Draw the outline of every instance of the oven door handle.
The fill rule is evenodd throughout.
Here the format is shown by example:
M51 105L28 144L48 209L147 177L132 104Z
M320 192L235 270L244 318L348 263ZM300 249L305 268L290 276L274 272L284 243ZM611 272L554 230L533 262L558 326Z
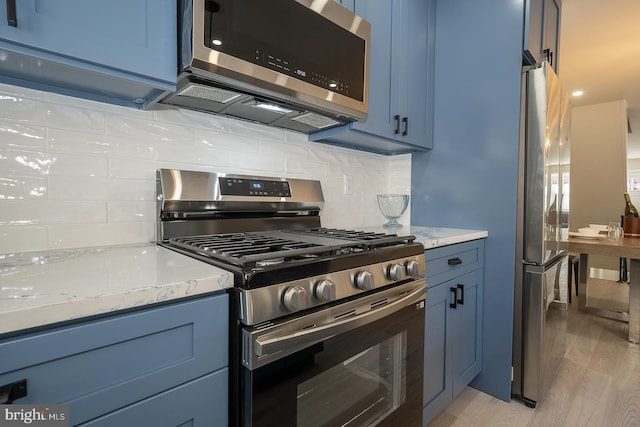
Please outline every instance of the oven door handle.
M254 350L257 356L280 352L292 347L303 348L325 340L334 336L371 323L393 314L407 306L417 303L425 298L426 282L423 283L402 297L377 309L373 309L362 314L340 320L324 325L306 330L296 332L288 335L265 339L258 337L255 339Z

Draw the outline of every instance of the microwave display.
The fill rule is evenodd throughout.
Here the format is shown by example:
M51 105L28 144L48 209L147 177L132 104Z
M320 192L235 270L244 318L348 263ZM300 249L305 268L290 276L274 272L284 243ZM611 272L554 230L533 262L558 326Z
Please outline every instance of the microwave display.
M211 49L272 70L358 101L364 101L365 75L365 41L361 38L294 0L206 0L204 15L204 45ZM361 51L361 56L352 54Z

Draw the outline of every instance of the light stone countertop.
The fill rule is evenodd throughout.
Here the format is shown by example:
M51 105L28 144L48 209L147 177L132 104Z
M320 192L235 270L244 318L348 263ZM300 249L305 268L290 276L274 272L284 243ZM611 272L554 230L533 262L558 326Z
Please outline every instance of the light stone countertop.
M409 232L409 234L416 236L416 241L423 244L426 249L430 249L443 246L466 242L467 241L488 237L488 232L483 230L458 229L433 227L411 226Z
M434 248L468 241L488 237L488 232L483 230L458 229L433 227L418 226L404 227L400 229L386 229L381 226L363 227L364 231L383 233L392 233L400 235L415 235L417 243L422 243L426 249L432 249Z
M0 334L106 313L218 291L222 291L233 286L233 275L229 272L148 242L148 244L124 245L12 254L0 254Z

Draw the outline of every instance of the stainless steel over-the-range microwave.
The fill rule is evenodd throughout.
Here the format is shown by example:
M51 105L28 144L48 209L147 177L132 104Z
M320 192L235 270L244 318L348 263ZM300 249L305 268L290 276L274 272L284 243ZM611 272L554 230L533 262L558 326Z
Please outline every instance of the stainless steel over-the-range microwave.
M317 130L365 118L368 106L368 87L370 38L371 28L369 23L334 0L180 0L179 5L180 65L177 90L162 101L168 104L228 115L308 133Z

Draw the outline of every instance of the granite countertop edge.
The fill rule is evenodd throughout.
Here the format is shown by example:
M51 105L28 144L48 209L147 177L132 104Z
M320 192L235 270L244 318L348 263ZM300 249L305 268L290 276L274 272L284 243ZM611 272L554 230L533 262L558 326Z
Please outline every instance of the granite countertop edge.
M415 226L411 226L408 233L416 237L416 242L422 243L425 249L430 249L469 241L488 237L488 231L484 230L462 229L458 229L437 227Z
M488 237L488 231L484 230L462 229L438 227L422 226L411 225L410 227L404 226L399 229L387 229L381 226L372 226L364 227L363 231L379 233L393 233L399 235L412 235L416 237L415 242L423 244L425 250L469 241Z

